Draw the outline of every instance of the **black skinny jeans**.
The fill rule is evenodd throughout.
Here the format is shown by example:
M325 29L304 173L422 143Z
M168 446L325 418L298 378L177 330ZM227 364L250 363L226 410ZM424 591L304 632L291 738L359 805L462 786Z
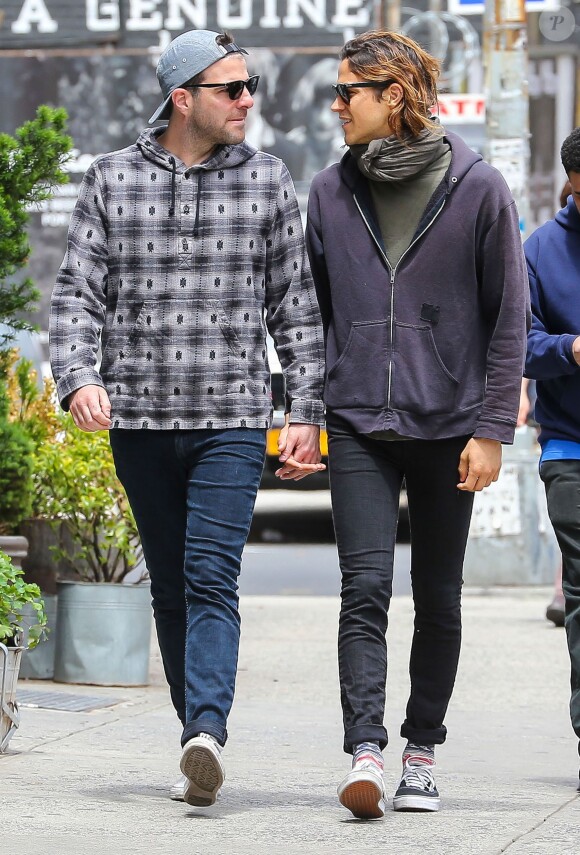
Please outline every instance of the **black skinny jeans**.
M344 728L344 751L351 753L355 744L373 740L383 748L389 740L383 723L387 669L386 633L392 586L394 552L401 485L405 478L411 531L411 575L415 613L414 630L409 666L411 689L401 735L416 744L443 744L447 731L443 723L455 681L461 642L461 597L463 562L474 496L457 490L459 457L469 437L431 441L415 440L389 441L375 440L352 432L346 424L329 419L329 461L333 514L342 578L341 605L338 646L339 670Z

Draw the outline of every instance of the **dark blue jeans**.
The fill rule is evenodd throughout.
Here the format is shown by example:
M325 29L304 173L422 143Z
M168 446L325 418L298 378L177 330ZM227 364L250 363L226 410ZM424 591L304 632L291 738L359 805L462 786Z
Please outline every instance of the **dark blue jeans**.
M562 555L562 588L565 600L565 627L571 666L571 688L570 711L573 729L580 740L580 460L548 460L541 465L540 474L546 489L548 512ZM578 749L580 754L580 742Z
M223 745L227 738L226 726L234 695L240 631L237 580L240 570L242 552L247 539L265 456L265 430L238 428L233 429L168 431L111 429L110 440L118 476L126 491L138 526L151 583L154 614L163 663L175 709L183 725L182 744L202 731L211 734Z
M409 669L411 688L401 735L416 744L442 744L447 734L443 722L454 685L461 645L461 597L463 562L474 496L457 490L459 457L469 437L430 441L413 440L395 441L375 440L352 432L345 423L328 419L330 479L334 522L342 576L341 607L338 638L339 670L344 729L344 750L350 754L355 744L372 740L385 747L389 738L383 722L387 671L386 633L392 588L394 554L401 485L405 478L411 533L411 574L415 614Z

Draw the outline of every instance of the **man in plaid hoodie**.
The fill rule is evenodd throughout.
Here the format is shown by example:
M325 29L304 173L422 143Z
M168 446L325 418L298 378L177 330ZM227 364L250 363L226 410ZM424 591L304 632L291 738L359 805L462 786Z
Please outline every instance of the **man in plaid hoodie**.
M239 639L237 580L264 460L265 438L272 410L265 330L272 335L285 376L287 393L287 422L280 439L280 478L296 479L320 469L319 427L322 423L323 338L318 307L304 247L301 221L292 181L283 162L244 143L246 118L259 78L248 76L244 53L228 35L198 30L178 36L160 57L157 73L164 101L149 122L168 118L168 124L142 133L134 146L98 158L85 175L70 225L67 251L53 292L50 327L51 361L60 401L82 431L109 430L117 472L127 492L138 525L150 578L156 627L172 700L183 726L181 770L184 776L171 795L199 807L213 804L225 776L221 755L235 684Z

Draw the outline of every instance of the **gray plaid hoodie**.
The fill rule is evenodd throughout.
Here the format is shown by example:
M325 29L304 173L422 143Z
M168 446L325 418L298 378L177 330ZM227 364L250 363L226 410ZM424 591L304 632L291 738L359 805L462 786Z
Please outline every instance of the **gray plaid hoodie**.
M207 162L189 168L157 143L156 138L165 128L145 129L134 146L99 157L85 174L70 225L67 250L53 292L50 323L51 364L61 405L67 410L68 395L86 384L104 385L111 399L113 427L163 429L269 427L272 409L266 343L266 326L273 337L286 380L288 404L293 422L323 424L322 386L324 369L323 340L319 311L304 247L300 215L289 172L279 159L256 150L247 143L220 147ZM100 344L102 362L96 369Z

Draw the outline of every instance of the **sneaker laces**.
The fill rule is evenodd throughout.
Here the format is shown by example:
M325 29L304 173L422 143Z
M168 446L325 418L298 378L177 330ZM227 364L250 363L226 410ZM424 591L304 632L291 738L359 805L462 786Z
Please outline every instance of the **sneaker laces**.
M408 787L419 789L429 792L436 789L434 778L430 765L425 764L424 762L412 763L410 759L405 759L404 768L401 780L401 783Z

